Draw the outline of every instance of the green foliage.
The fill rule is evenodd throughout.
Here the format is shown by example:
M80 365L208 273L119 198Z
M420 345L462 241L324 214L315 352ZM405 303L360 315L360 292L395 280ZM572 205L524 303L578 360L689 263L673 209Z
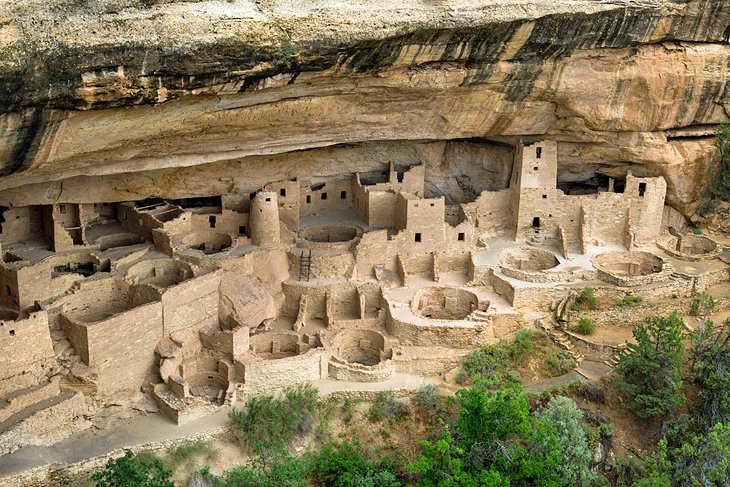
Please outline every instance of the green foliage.
M235 434L242 443L257 452L273 447L282 447L289 443L294 436L303 434L311 430L314 412L317 405L318 392L314 386L308 384L284 389L283 396L279 398L269 395L255 396L248 399L243 409L232 408L228 414L234 424Z
M636 295L627 295L623 299L619 299L615 302L617 306L628 306L636 304L643 302L643 297Z
M96 487L175 487L170 479L173 472L166 468L162 460L154 455L144 455L139 458L130 451L126 451L124 456L108 460L104 469L91 475L91 479L96 482Z
M694 409L694 418L702 429L706 429L719 422L730 423L730 368L730 318L716 326L710 319L692 335L691 366L692 378L700 387Z
M262 455L249 461L246 465L233 468L225 473L221 482L217 482L213 485L224 487L303 487L307 485L307 474L305 460L291 455L283 449L275 449L266 452Z
M297 50L295 46L290 44L281 47L273 56L272 62L277 69L284 71L290 71L296 68L298 63L296 58Z
M345 442L341 443L330 443L324 446L321 450L310 455L309 460L308 472L315 485L330 487L348 487L352 486L367 487L399 487L403 483L396 477L395 470L396 462L392 459L387 457L371 459L369 454L356 442Z
M563 485L591 485L596 481L597 475L590 467L592 456L586 434L580 423L583 417L582 413L571 399L562 396L558 396L551 399L543 410L539 412L539 417L548 419L557 432L557 441L562 453L562 460L557 469Z
M367 412L367 416L370 421L375 422L385 419L392 421L399 421L404 419L410 414L410 408L406 402L398 400L392 391L382 391L377 394L375 401L371 405Z
M702 229L698 227L694 227L692 230L695 235L702 235Z
M667 317L651 317L646 319L644 323L636 326L632 332L637 344L629 344L629 353L622 355L615 369L617 385L631 395L632 399L626 404L627 408L636 410L639 417L643 418L664 416L678 409L685 402L682 390L681 370L684 350L683 340L685 324L676 312Z
M534 330L528 328L524 328L516 332L514 342L509 346L508 351L509 357L514 360L518 360L523 358L531 352L533 348L533 339L535 334Z
M455 379L460 384L464 384L470 379L475 377L490 378L497 384L505 380L512 380L515 376L516 372L507 370L511 351L503 342L497 342L479 348L472 351L463 359L461 368ZM522 342L520 346L524 346L525 339L523 336Z
M345 397L342 402L342 420L345 425L349 425L352 421L354 417L355 407L359 400L349 397Z
M410 471L419 476L419 485L430 486L590 485L596 477L589 467L590 455L586 438L579 421L582 416L571 400L563 398L554 400L538 414L531 414L529 400L518 385L510 385L497 390L490 390L485 382L477 380L473 387L457 391L458 415L437 440L422 442L422 455L408 467Z
M571 355L564 350L550 349L543 366L543 370L548 377L556 377L564 375L574 369L576 365L575 361Z
M578 306L582 308L596 308L599 303L593 288L587 287L581 290L575 301Z
M423 386L416 390L414 394L411 398L411 402L416 413L422 418L428 421L433 421L439 417L443 412L444 408L444 402L437 392L437 388L433 385L429 384Z
M584 316L579 319L578 324L571 327L570 330L577 333L584 335L589 335L594 333L597 327L596 323L589 317Z
M705 317L714 309L716 304L713 296L705 291L702 291L694 296L691 302L690 307L690 314L694 316L700 316Z

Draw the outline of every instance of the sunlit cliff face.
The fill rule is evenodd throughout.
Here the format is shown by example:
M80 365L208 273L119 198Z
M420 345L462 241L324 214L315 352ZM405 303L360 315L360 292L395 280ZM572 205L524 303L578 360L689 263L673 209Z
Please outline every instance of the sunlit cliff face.
M505 188L511 173L511 148L521 136L559 140L559 179L563 185L591 183L607 177L664 175L668 183L668 202L687 216L693 213L713 155L713 125L729 119L730 4L723 0L587 1L531 2L527 1L315 2L99 2L90 8L68 1L38 2L24 0L0 12L0 204L17 206L65 201L88 202L137 200L152 196L175 198L256 189L273 180L381 170L390 160L403 165L426 163L427 191L458 203L481 191Z

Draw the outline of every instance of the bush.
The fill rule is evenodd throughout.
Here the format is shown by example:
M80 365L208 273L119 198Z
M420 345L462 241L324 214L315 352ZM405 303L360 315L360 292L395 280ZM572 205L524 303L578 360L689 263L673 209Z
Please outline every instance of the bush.
M462 369L470 376L480 376L487 377L494 373L496 370L508 366L509 352L502 342L497 342L474 350L465 357L462 363Z
M376 422L385 419L392 421L399 421L407 417L410 412L410 408L406 402L398 400L392 391L380 391L375 400L368 410L367 415L368 419L372 422Z
M341 443L330 443L324 446L320 451L310 454L308 472L315 484L330 487L349 487L353 486L366 487L400 487L402 483L395 474L395 462L389 458L370 460L358 442L345 442Z
M318 393L316 388L309 384L284 389L283 397L279 398L269 395L255 396L248 399L243 409L232 408L228 414L234 424L236 437L245 445L258 452L270 447L282 447L289 443L294 436L304 434L312 429L313 417L317 403Z
M584 335L590 335L594 333L597 327L596 323L589 317L584 316L579 319L578 324L571 327L570 330L577 333Z
M171 479L172 471L165 467L161 459L153 454L135 455L130 451L126 451L124 456L114 459L108 459L104 470L92 474L91 479L96 482L96 487L175 487Z
M529 328L523 328L516 333L514 341L509 347L508 352L511 359L519 359L524 357L532 350L533 346L534 331Z
M702 231L701 228L697 227L694 227L692 230L695 235L702 235Z
M417 389L411 398L411 402L414 408L415 412L425 419L432 421L439 417L442 414L443 404L442 398L438 396L436 386L428 384Z
M233 468L225 473L223 477L223 486L228 487L303 487L307 485L307 474L304 460L293 456L284 450L277 450L268 451L264 455L250 461L245 465Z
M556 377L564 375L574 369L576 365L575 361L571 355L564 351L553 349L551 349L548 354L544 366L546 374L550 377Z
M619 306L627 306L637 304L643 302L643 297L636 295L628 295L623 298L624 299L619 299L616 301L616 305Z
M690 307L690 314L694 316L705 316L714 309L716 304L713 296L707 292L703 291L694 296L691 302Z
M347 425L351 423L354 417L355 405L360 401L349 397L345 397L342 402L342 419L343 423Z
M183 464L190 466L194 465L194 457L199 456L204 456L205 460L208 461L218 458L221 450L214 446L211 440L194 440L192 441L187 441L178 446L172 448L166 456L165 461L166 465L173 471L179 466Z
M585 307L593 308L597 307L599 303L597 298L595 296L594 289L589 287L582 289L575 301L578 306Z

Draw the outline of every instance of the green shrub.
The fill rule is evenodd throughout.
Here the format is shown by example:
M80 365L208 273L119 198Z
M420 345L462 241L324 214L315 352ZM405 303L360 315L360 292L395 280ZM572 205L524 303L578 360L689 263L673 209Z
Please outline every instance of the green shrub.
M219 485L227 487L303 487L307 485L307 472L304 460L293 456L284 450L268 451L265 455L252 459L246 464L227 471L223 476L223 484L215 483L216 487Z
M349 397L345 397L342 402L342 419L343 423L347 425L351 423L354 417L354 413L356 404L361 401Z
M187 441L169 450L165 458L165 462L168 467L174 471L178 467L183 464L190 466L194 466L194 457L199 456L203 456L206 461L214 460L220 456L220 449L215 446L210 440L202 440L197 440Z
M439 417L442 413L443 407L443 401L437 392L437 388L433 385L429 384L421 387L415 391L414 395L411 398L411 402L416 413L426 420L432 421Z
M367 413L367 417L372 423L386 419L390 421L399 421L406 418L410 412L410 408L406 402L398 400L392 391L382 391L378 393L375 401L371 405Z
M349 487L353 486L366 487L400 487L402 483L395 474L396 463L390 458L369 459L358 442L329 443L319 451L310 454L308 470L309 474L316 485L331 487Z
M526 356L533 348L534 330L527 328L523 328L516 333L514 341L509 347L508 351L509 355L512 359L520 359Z
M571 327L570 330L577 333L584 335L590 335L594 333L597 327L596 323L589 317L584 316L579 319L578 324Z
M171 479L172 471L165 467L163 461L154 454L135 455L130 451L126 451L124 456L114 459L109 459L106 464L104 470L92 474L91 479L96 482L96 487L175 487Z
M571 355L566 352L561 350L551 349L547 355L544 367L546 374L550 377L555 377L564 375L574 369L576 365L575 361Z
M617 306L628 306L636 304L643 302L643 297L636 295L627 295L623 299L619 299L615 302Z
M474 350L465 357L462 363L462 368L470 377L475 375L487 377L494 373L498 369L508 366L509 352L502 341Z
M284 389L283 396L279 398L269 395L255 396L248 399L243 409L232 408L228 413L235 426L234 433L242 443L257 452L270 447L281 447L289 443L294 436L303 434L311 430L318 397L318 390L313 386L308 384Z
M713 296L707 292L703 291L694 296L691 302L690 307L690 314L694 316L703 316L708 313L714 309L716 304Z
M595 295L594 288L586 287L581 290L575 301L578 306L583 307L596 308L599 304L598 300Z
M697 227L694 227L692 230L695 235L701 235L702 233L702 232L701 228Z

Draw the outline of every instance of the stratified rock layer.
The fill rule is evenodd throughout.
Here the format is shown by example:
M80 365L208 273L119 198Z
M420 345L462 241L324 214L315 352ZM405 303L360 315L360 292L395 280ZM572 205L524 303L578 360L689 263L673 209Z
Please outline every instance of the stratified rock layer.
M459 201L481 190L505 187L511 164L504 147L522 136L560 140L560 180L581 181L602 175L664 175L668 182L668 202L688 216L693 213L713 158L712 126L729 119L730 4L724 0L494 1L254 1L170 3L150 2L98 2L96 12L70 1L21 1L0 12L0 106L0 204L24 205L63 201L120 201L150 196L179 197L217 193L232 189L253 190L270 180L380 169L387 161L409 164L421 160L428 164L428 190Z

